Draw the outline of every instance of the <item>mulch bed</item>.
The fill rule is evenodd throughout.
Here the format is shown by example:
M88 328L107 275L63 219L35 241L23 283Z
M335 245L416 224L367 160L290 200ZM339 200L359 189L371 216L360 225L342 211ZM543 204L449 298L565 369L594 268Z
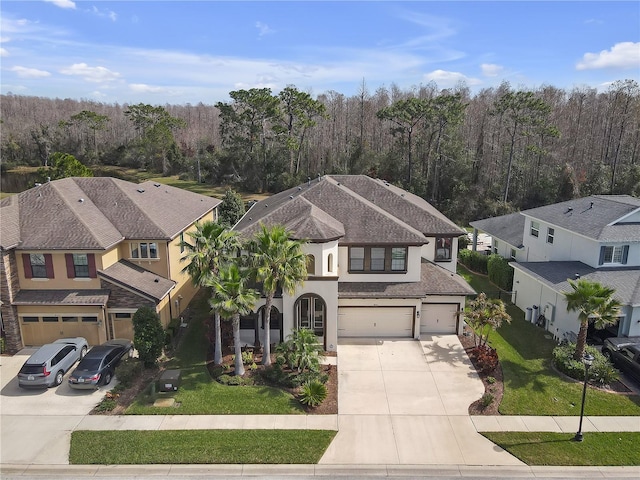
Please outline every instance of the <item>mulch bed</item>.
M478 364L473 337L472 335L459 335L458 337L470 360L474 366L478 374L484 385L485 390L485 394L490 394L494 397L492 402L486 407L482 404L482 399L478 399L470 405L468 411L469 415L500 415L498 409L502 399L504 391L503 374L500 363L493 372L487 372L482 370ZM491 383L487 380L491 377L496 380Z

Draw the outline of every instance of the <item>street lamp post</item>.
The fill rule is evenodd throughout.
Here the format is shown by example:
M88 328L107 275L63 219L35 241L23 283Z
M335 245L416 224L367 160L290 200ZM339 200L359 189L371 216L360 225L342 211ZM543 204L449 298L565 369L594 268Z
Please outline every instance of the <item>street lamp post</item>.
M584 411L586 393L588 378L589 369L593 363L594 359L592 355L587 353L583 357L583 361L585 368L585 372L583 388L581 408L579 427L578 431L574 437L574 441L581 442L583 441L582 427Z

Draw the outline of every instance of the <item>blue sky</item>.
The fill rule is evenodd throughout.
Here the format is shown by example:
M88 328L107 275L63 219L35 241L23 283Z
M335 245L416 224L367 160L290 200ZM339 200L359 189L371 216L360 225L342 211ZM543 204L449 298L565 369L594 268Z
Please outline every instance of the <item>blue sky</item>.
M536 88L546 84L567 89L584 86L605 89L613 80L640 79L640 4L636 1L496 1L374 1L112 1L54 0L42 1L2 0L0 29L1 93L67 98L83 98L109 103L175 104L226 101L231 90L270 87L275 93L290 84L315 96L333 89L348 96L356 94L364 81L370 93L394 83L403 89L434 81L441 90L463 81L475 92L507 81L515 88Z

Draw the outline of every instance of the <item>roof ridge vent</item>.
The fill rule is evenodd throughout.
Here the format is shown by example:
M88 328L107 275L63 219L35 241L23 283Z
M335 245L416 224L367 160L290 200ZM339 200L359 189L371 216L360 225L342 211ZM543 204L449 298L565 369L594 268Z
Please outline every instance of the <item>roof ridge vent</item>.
M565 213L565 214L570 213L573 211L573 207L568 207Z
M144 189L140 188L139 189L138 187L137 192L142 193L146 192L145 191Z

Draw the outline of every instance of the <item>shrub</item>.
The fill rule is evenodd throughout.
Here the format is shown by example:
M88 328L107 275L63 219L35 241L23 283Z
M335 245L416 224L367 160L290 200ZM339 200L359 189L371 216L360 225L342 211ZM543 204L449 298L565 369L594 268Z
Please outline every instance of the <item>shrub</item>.
M508 261L499 255L489 255L487 262L487 267L489 280L504 290L511 290L513 283L514 269L508 263Z
M297 369L299 373L305 370L319 371L319 353L323 347L317 342L317 338L312 330L306 329L298 329L288 336L286 341L279 344L276 348L276 352L284 357L286 362L291 370Z
M496 378L492 376L488 376L486 379L487 383L490 383L488 384L492 385L496 383Z
M324 384L317 380L313 380L304 384L302 387L300 398L300 402L311 407L315 407L321 404L326 398L328 393L327 388Z
M219 376L216 380L220 383L224 385L233 386L239 386L254 385L254 380L248 376L247 378L237 375L232 375L224 374Z
M242 351L242 361L244 365L248 365L254 363L254 358L253 351L249 350L245 350L247 351Z
M137 310L132 319L134 330L134 345L137 350L140 360L144 362L145 366L150 367L154 365L161 354L165 339L165 334L159 316L154 310L149 307L142 307Z
M127 358L120 363L116 368L115 373L121 385L125 387L130 387L138 376L142 373L143 367L142 363L138 359L132 358Z
M481 398L481 403L483 408L487 408L492 403L494 399L494 395L490 393L485 393Z
M485 255L479 252L465 249L459 252L458 258L463 265L467 266L471 270L478 273L487 275L488 271L488 257Z
M465 250L466 250L468 245L472 242L466 234L459 237L458 238L458 251Z
M489 373L494 372L497 367L499 363L497 352L492 348L488 346L484 345L475 348L475 352L477 360L478 365L481 371L485 373Z
M573 356L575 352L576 345L573 342L565 345L561 345L555 348L552 353L552 358L554 366L561 372L570 377L577 380L584 381L585 367L582 361L574 360ZM619 379L619 373L607 358L602 355L594 346L586 346L585 353L591 354L594 358L593 363L589 370L589 378L592 383L596 383L602 385L607 385Z
M109 398L105 397L96 407L96 411L100 412L104 412L111 411L117 406L117 400L113 398Z

